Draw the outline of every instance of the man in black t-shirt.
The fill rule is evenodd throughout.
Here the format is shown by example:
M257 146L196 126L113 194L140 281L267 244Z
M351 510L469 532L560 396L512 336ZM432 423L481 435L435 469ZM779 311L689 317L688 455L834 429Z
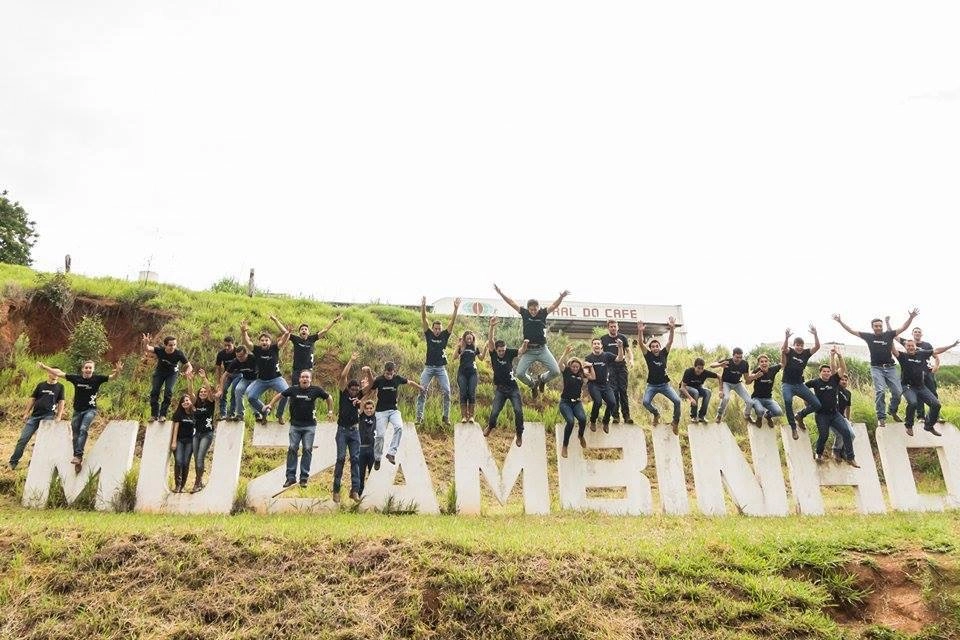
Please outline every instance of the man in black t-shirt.
M309 476L316 430L315 405L318 398L326 401L328 420L333 418L333 407L331 398L322 388L312 385L312 372L305 370L301 372L298 385L286 388L272 398L269 408L284 398L290 399L290 410L289 444L286 461L286 480L282 487L287 488L296 482L297 458L302 445L299 482L300 487L306 487Z
M752 405L757 415L755 425L761 428L763 419L766 419L768 426L774 428L773 418L783 416L783 411L772 397L773 389L776 376L782 369L781 364L771 365L769 355L759 355L758 366L751 374L746 375L746 381L753 384Z
M336 324L342 320L342 314L338 314L326 327L317 333L311 334L309 325L305 323L299 325L297 333L293 333L291 324L285 327L290 334L289 342L292 346L293 352L293 365L291 375L291 385L298 384L299 371L308 370L312 372L315 363L314 350L314 344L325 336L332 328Z
M230 413L225 419L229 421L244 421L244 406L243 402L248 388L257 378L257 364L244 345L240 345L235 348L235 358L226 364L226 369L221 375L220 381L221 399L225 396L225 389L228 384L234 390ZM234 378L228 382L230 376Z
M260 333L258 340L259 344L254 346L248 334L248 324L245 319L241 325L241 329L243 341L257 364L257 379L246 389L246 396L260 423L265 425L271 409L275 403L271 402L269 407L265 408L259 398L266 390L272 390L279 394L279 406L277 410L278 424L284 424L284 414L287 402L286 397L281 393L289 387L281 373L279 361L280 357L280 350L286 343L290 335L289 331L279 320L275 315L269 317L283 333L274 345L270 334L265 332Z
M844 322L838 313L833 315L833 319L841 325L847 332L864 340L869 348L871 365L871 376L875 392L875 407L879 427L885 426L886 420L885 394L888 387L891 393L889 412L893 422L902 422L897 412L902 394L902 387L896 372L896 365L891 352L895 337L908 329L913 320L919 313L915 307L909 313L909 317L899 329L884 331L884 322L876 317L871 322L871 332L858 332Z
M853 447L854 433L851 426L840 413L838 398L840 387L840 379L847 371L842 357L835 346L831 351L831 365L821 365L818 377L805 383L815 392L821 408L815 414L818 431L815 453L815 460L821 464L825 459L823 454L830 431L833 430L842 441L842 456L851 466L860 467L855 460ZM795 430L793 434L794 439L799 438Z
M617 414L617 403L614 388L609 382L610 372L618 358L622 361L624 354L618 350L618 355L611 354L603 350L602 343L598 337L591 341L591 353L584 358L583 366L586 371L593 371L593 375L587 384L587 389L592 401L590 416L590 425L591 431L596 431L597 421L599 417L601 405L605 405L602 423L604 432L608 433L611 416Z
M808 329L814 337L814 344L812 348L805 348L803 338L799 336L794 338L792 346L789 346L789 339L792 334L791 328L786 328L784 340L781 350L781 363L783 367L782 390L787 421L792 431L796 432L798 426L805 431L804 418L808 415L817 411L819 407L819 403L812 391L804 382L804 372L810 358L819 351L821 345L816 328L811 324ZM800 397L805 403L805 407L798 413L794 414L793 403L793 397Z
M924 384L934 395L938 397L938 388L936 378L936 372L940 369L941 363L939 356L935 354L932 358L933 364L927 363L927 371L924 377ZM919 327L914 327L911 332L918 350L934 350L933 345L923 339L923 330ZM916 418L921 421L925 421L925 406L922 401L917 404ZM891 330L889 316L885 316L885 323L887 330ZM906 339L899 337L897 339L901 346L905 346ZM944 423L942 415L937 422Z
M941 404L938 398L924 383L924 379L927 374L927 363L930 358L940 354L960 344L957 340L951 345L934 349L918 349L916 343L912 338L905 341L905 352L898 352L893 346L890 353L900 361L904 396L907 402L907 408L905 426L908 435L913 436L913 427L917 406L921 402L931 408L925 419L924 429L936 436L942 435L934 427L938 419L941 408Z
M701 358L696 358L693 366L685 370L681 380L680 389L681 394L691 403L690 418L690 423L706 422L706 418L711 392L704 384L709 378L720 379L715 372L705 370L705 361ZM700 407L698 413L698 402L700 402Z
M504 293L495 283L494 289L510 307L520 314L522 321L523 338L527 343L527 348L517 363L515 376L518 380L531 387L534 399L543 390L546 383L561 373L557 361L548 348L546 342L546 320L548 315L559 308L563 300L571 292L564 290L548 308L542 309L536 299L529 299L525 308L521 307ZM535 379L528 375L528 370L536 362L541 363L547 370Z
M619 332L619 326L617 320L607 320L607 333L600 337L603 350L616 356L619 348L622 348L625 356L624 360L614 362L608 374L608 382L612 387L616 399L617 411L612 417L613 424L618 424L621 412L625 424L635 424L630 415L628 385L628 371L634 364L633 352L630 346L630 340L624 335Z
M400 386L408 384L421 391L422 386L397 374L397 365L391 361L384 363L382 375L374 379L370 367L364 367L363 372L367 380L367 385L364 390L365 395L376 391L377 397L375 410L376 422L376 431L374 447L374 469L379 469L384 447L386 428L388 424L392 426L393 431L390 445L385 456L391 464L396 464L396 457L401 440L403 425L403 419L398 406L398 395Z
M221 417L226 417L228 403L232 410L234 403L235 388L240 376L236 374L227 372L227 367L230 361L236 359L236 350L234 338L231 336L225 336L223 340L223 348L217 353L215 361L217 379L221 381L222 391L219 400L219 413ZM228 373L225 379L224 373Z
M359 416L359 435L360 439L359 454L359 461L360 482L357 494L362 497L366 479L375 466L374 448L376 428L375 403L370 400L364 400L362 412Z
M73 458L71 462L79 474L82 463L83 455L89 429L97 414L97 408L96 401L99 389L104 383L116 377L123 367L123 361L118 361L109 376L94 374L95 364L92 360L86 360L81 367L81 374L66 374L61 370L47 366L41 362L39 366L48 373L64 378L74 386L73 411L71 422L73 441Z
M146 354L155 356L157 360L156 367L153 375L150 396L151 421L165 421L175 385L179 375L179 364L185 364L185 372L192 372L193 368L185 354L177 348L177 339L172 336L166 336L163 340L163 346L152 346L150 334L143 333L142 338L143 349ZM163 387L163 399L160 403L160 392Z
M721 422L732 392L738 394L744 402L744 417L749 423L753 400L742 381L743 376L747 375L750 369L748 363L744 358L742 349L738 347L733 350L731 358L726 358L711 364L710 368L722 368L720 394L720 403L716 420L717 424Z
M23 416L25 423L10 459L9 464L11 470L15 470L21 458L28 443L44 420L61 420L64 407L64 386L58 382L58 377L47 368L47 380L36 385Z
M351 356L341 373L339 380L339 395L336 440L336 460L333 484L333 502L340 502L341 478L349 449L351 483L350 498L358 501L362 492L362 484L359 459L360 451L359 414L362 403L361 387L358 380L350 378L350 371L359 354L355 352Z
M645 326L643 322L638 322L638 344L648 368L647 383L643 398L642 405L653 415L653 426L657 426L659 422L659 412L653 404L654 397L659 394L665 396L673 405L673 412L671 425L674 435L679 433L679 425L681 400L675 389L669 384L670 380L667 374L667 361L674 338L675 330L675 318L671 316L668 320L669 335L666 347L661 347L660 341L656 339L651 340L649 345L644 344L644 338L643 333Z
M513 360L524 353L528 347L526 339L520 349L508 349L504 341L495 338L496 327L499 321L495 316L490 318L489 325L489 335L487 347L493 370L494 395L487 426L483 433L486 438L497 425L498 417L508 399L511 403L514 411L514 418L517 446L522 446L522 435L524 428L524 420L521 396L513 370Z
M422 389L418 395L416 403L416 414L415 425L422 425L426 399L426 393L433 379L437 379L441 391L443 411L442 416L442 424L446 427L452 426L449 419L451 386L446 368L447 361L444 351L454 329L461 300L459 297L454 300L453 311L448 327L444 330L440 321L434 320L432 325L428 325L426 310L426 298L422 296L421 305L421 316L423 333L426 343L426 352L425 365L420 378L420 385Z

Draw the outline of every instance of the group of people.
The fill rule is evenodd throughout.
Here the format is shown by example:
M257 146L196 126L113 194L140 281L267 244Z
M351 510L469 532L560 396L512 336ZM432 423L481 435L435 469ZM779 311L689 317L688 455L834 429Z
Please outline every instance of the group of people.
M335 418L332 397L313 381L314 345L343 318L338 315L321 331L311 334L309 325L301 323L296 333L275 316L269 316L281 333L278 339L263 331L253 344L247 320L240 325L242 345L227 336L215 360L217 376L212 383L203 368L196 370L171 335L155 346L149 334L142 335L144 353L157 358L149 396L151 420L165 422L182 364L187 383L172 416L171 448L175 459L175 492L184 491L192 458L195 470L194 492L203 488L204 460L213 439L217 419L243 420L246 399L262 424L275 409L280 424L284 424L288 403L290 424L284 488L308 483L316 426L316 401L325 400L328 419ZM631 341L620 332L617 320L607 321L607 333L591 341L590 352L582 358L573 356L574 345L567 346L558 362L547 347L547 319L570 293L565 290L545 309L533 298L522 307L495 285L494 289L522 318L521 342L513 348L497 337L498 317L491 317L485 345L471 330L461 334L453 351L462 422L473 423L477 403L478 361L489 357L493 373L491 408L483 433L490 436L508 400L513 408L516 445L521 447L524 427L523 402L519 382L529 387L535 399L553 378L562 377L559 411L565 422L561 454L565 458L575 425L581 447L586 447L585 428L609 430L610 422L632 424L628 394L628 374L634 363ZM818 430L816 457L821 462L830 430L836 432L835 457L855 466L849 378L843 356L835 347L815 378L803 380L808 361L821 347L815 326L809 327L815 343L809 348L787 328L778 364L762 354L752 369L740 348L710 365L698 357L675 387L666 371L677 323L670 317L665 345L657 337L647 340L644 323L638 322L636 342L648 372L642 402L656 427L662 418L652 400L662 394L672 405L671 429L678 435L682 401L690 404L690 423L705 422L712 393L706 381L717 378L720 401L715 420L721 422L733 394L743 398L745 419L752 425L774 427L774 419L785 415L795 440L806 427L803 419L814 413ZM404 426L397 399L403 384L418 389L415 424L422 424L428 387L436 379L442 395L442 424L450 426L451 389L446 352L455 327L461 299L457 298L446 329L440 320L428 321L425 298L421 300L421 319L426 353L419 383L401 376L394 362L385 362L379 375L363 365L358 378L350 376L359 354L353 353L339 376L333 500L339 502L343 469L350 460L350 497L359 500L370 471L379 469L383 457L394 465ZM917 314L916 308L898 330L875 318L871 332L856 332L835 315L836 322L869 345L879 427L886 424L885 391L891 390L889 414L895 423L901 396L907 400L906 431L911 436L917 415L924 421L924 429L935 435L940 410L935 376L940 354L959 343L933 349L916 327L911 339L899 339ZM121 372L122 362L107 376L94 374L94 363L88 360L77 375L40 364L49 377L35 389L24 417L26 422L9 464L14 469L41 420L62 416L64 395L59 376L74 384L73 463L80 470L87 431L96 414L96 397L100 386ZM293 345L290 383L282 375L280 351L288 341ZM776 376L782 372L783 408L772 398ZM589 417L583 403L584 384L592 404ZM268 404L260 400L267 389L276 392ZM793 399L799 397L805 405L795 413ZM530 375L534 363L542 365L542 373ZM386 441L387 426L393 427L389 445ZM896 361L902 366L899 379L896 374Z

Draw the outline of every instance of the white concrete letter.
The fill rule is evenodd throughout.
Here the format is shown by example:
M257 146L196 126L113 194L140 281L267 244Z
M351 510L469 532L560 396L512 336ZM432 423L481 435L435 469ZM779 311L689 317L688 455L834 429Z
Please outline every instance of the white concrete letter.
M941 511L947 508L960 508L960 435L953 425L940 426L941 437L934 436L918 425L914 427L915 436L908 436L903 427L891 426L876 429L876 436L881 463L883 467L888 496L893 509L900 511ZM946 487L946 495L921 495L917 489L908 454L908 448L932 448L936 449Z
M335 509L337 505L331 500L322 500L318 498L281 498L280 495L288 489L282 488L286 478L286 468L284 464L250 481L247 486L247 505L257 511L270 513L319 511ZM324 423L317 425L310 467L310 476L314 477L326 469L333 466L336 461L336 424ZM262 447L285 448L289 447L289 427L273 423L255 426L252 443L254 447ZM350 483L349 457L343 469L347 477L347 487ZM299 458L297 472L299 476Z
M669 425L665 424L653 428L652 436L659 495L664 514L673 515L686 515L690 511L684 467L679 437L673 434L672 429Z
M405 424L401 441L396 457L396 466L383 458L380 470L371 472L364 490L364 503L367 508L382 508L390 496L400 503L406 505L415 504L419 513L432 514L439 514L439 506L430 473L426 463L416 429L412 424ZM395 485L394 482L399 468L403 469L404 485Z

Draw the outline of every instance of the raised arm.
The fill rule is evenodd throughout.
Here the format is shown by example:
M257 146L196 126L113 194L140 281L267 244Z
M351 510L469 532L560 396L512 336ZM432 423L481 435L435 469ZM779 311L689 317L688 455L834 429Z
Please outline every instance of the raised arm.
M59 377L63 377L66 375L62 370L52 367L47 366L42 362L37 362L37 365L43 370L51 375L55 375Z
M859 332L855 330L844 322L841 318L839 314L833 314L832 318L841 325L841 327L849 333L855 336L860 337Z
M935 357L942 353L943 353L957 346L960 342L960 341L955 341L955 342L947 346L936 348L933 352L933 356ZM937 362L937 366L939 367L939 358L936 358Z
M841 353L835 346L831 350L831 365L835 372L842 376L847 373L846 365Z
M625 359L625 355L622 341L617 340L617 347L618 351L615 360L618 362L623 362Z
M426 312L426 297L422 295L420 308L422 325L422 330L425 332L429 330L429 325Z
M672 346L674 340L675 332L676 321L674 317L670 316L668 320L669 335L667 344L665 348L669 351Z
M241 323L240 328L241 332L241 336L243 343L247 348L252 350L253 346L254 346L248 332L248 322L245 318Z
M271 315L270 319L274 321L278 328L281 332L281 334L277 341L278 348L282 348L286 343L289 339L291 335L291 330L282 323L275 315Z
M909 327L913 320L918 314L919 312L917 308L913 308L909 313L908 317L901 327L895 330L896 334L898 335L906 331Z
M359 357L359 353L353 352L350 358L346 364L339 377L340 389L345 390L348 384L350 371L354 363Z
M461 298L457 297L454 301L453 305L453 312L447 330L452 335L457 318L458 314L459 307L461 303Z
M573 349L573 345L568 344L565 348L558 363L559 368L562 372L566 368L568 356L572 353Z
M108 379L112 380L118 376L122 372L124 365L123 360L119 360L114 364L114 368L108 376Z
M318 338L322 338L332 329L334 325L341 321L343 317L342 314L338 314L337 316L333 318L329 324L317 334Z
M784 362L789 351L789 339L792 334L791 328L786 328L783 343L781 347L781 360Z
M810 332L814 337L814 345L811 349L811 356L819 351L821 345L817 329L812 323L809 327Z
M495 340L496 327L498 323L498 319L496 316L492 316L489 321L489 335L487 345L488 352L492 352L495 348L496 338Z
M570 293L568 290L564 290L564 291L560 293L558 298L547 308L547 313L552 313L557 310L562 303L564 298L570 295Z
M151 334L147 333L142 333L141 341L143 350L146 354L155 355L154 348L151 342Z
M521 307L514 301L510 298L494 283L494 289L509 306L514 309L517 313L521 313Z
M646 354L648 350L644 341L643 333L645 329L645 325L642 321L638 321L637 326L638 346L642 354Z

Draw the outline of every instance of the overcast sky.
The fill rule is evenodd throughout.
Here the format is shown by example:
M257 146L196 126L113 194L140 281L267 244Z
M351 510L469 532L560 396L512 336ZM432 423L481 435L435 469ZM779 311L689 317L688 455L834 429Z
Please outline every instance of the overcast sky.
M866 329L871 316L891 313L897 323L917 304L920 324L937 346L960 336L956 273L960 170L960 41L955 3L808 2L798 6L779 3L504 2L7 2L0 12L0 186L25 205L41 233L34 254L37 269L55 270L69 251L76 273L134 278L149 263L161 280L203 289L227 274L244 281L251 266L266 289L327 299L413 303L425 296L491 296L494 280L515 298L552 297L567 287L575 301L682 304L690 342L750 345L781 338L784 327L817 322L825 339L845 336L828 317L839 310L850 324Z

